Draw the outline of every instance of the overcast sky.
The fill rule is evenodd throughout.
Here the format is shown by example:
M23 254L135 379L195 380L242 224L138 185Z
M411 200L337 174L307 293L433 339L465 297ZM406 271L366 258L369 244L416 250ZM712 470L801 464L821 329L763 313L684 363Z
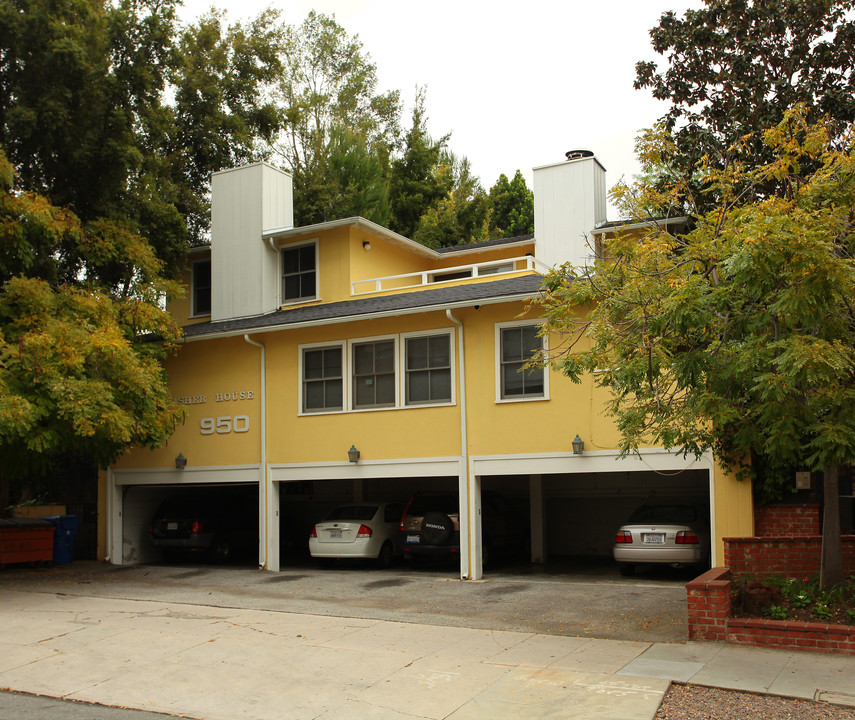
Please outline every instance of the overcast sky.
M265 0L185 0L182 19L191 21L212 5L226 9L231 20L250 18L269 5L280 8L284 22L298 25L311 9L334 16L349 35L357 35L377 66L380 90L400 89L405 102L404 127L408 126L416 85L427 87L428 130L436 137L451 131L450 147L456 154L467 156L486 190L504 173L510 177L520 168L531 188L533 167L561 161L567 149L592 149L607 171L608 186L639 171L634 156L634 139L640 129L651 126L667 109L646 91L632 89L636 61L655 58L648 32L664 11L672 10L682 15L688 7L702 7L702 0L490 0L432 0L428 3L398 0L290 0L287 4Z

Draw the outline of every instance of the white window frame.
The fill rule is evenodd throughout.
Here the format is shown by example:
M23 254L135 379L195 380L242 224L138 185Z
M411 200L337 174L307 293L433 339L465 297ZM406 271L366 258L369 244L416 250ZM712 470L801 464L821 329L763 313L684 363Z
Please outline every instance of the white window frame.
M542 319L534 319L530 320L522 320L497 323L495 327L494 353L495 359L495 403L535 402L546 401L550 400L549 391L549 364L545 365L543 369L543 395L524 395L516 397L502 397L502 368L501 357L502 353L501 336L501 330L508 328L515 328L529 326L540 326L544 323ZM548 337L542 337L543 345L543 359L548 361Z
M347 401L347 407L352 412L370 412L397 409L401 407L400 379L400 362L399 357L400 349L399 334L375 336L356 338L347 340L347 368L349 389ZM355 389L353 376L355 371L354 350L355 345L370 344L388 341L393 341L393 365L395 398L393 404L356 408L355 403Z
M335 341L311 343L298 345L298 415L305 416L313 416L345 413L348 409L349 385L349 365L347 355L347 343L341 340ZM333 409L304 410L304 351L308 351L329 348L338 347L342 355L342 407Z
M401 400L401 408L417 408L456 405L456 365L454 335L452 329L438 328L436 329L403 333L400 334L400 361L399 365L401 369L399 381L399 392ZM407 374L406 341L411 338L439 336L440 335L447 335L449 340L450 384L451 391L449 400L433 402L426 402L408 403L406 389Z
M311 302L315 302L320 300L320 279L319 256L319 239L314 239L309 241L283 245L279 247L279 306L287 306ZM284 282L285 275L284 270L283 253L287 251L297 250L310 246L314 246L315 266L315 293L310 297L303 297L291 299L285 299Z
M201 259L192 261L190 271L191 288L190 297L191 311L190 318L207 317L211 316L211 310L213 302L213 286L212 263L211 258ZM211 268L209 286L209 310L206 312L198 312L196 308L196 278L195 267L202 263L208 263Z

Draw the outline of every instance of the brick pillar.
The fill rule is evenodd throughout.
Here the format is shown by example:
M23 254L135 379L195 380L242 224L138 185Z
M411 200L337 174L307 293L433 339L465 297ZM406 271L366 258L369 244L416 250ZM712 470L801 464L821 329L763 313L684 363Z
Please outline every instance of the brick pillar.
M725 642L727 633L727 623L731 610L731 591L730 568L718 567L710 570L687 584L688 635L690 640Z

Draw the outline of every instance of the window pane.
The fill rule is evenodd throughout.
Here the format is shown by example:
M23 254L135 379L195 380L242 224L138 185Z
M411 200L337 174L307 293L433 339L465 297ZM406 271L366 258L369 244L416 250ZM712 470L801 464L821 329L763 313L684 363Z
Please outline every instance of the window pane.
M430 401L430 375L429 371L412 372L408 376L408 402L412 403L425 402Z
M353 351L354 357L354 374L359 375L373 373L374 369L374 349L372 344L368 343L362 343L364 344L354 345Z
M323 357L324 351L320 350L313 351L304 351L304 379L315 379L323 377Z
M521 368L521 364L517 363L513 363L503 365L502 370L502 377L503 397L510 396L517 396L523 394L523 375L517 371Z
M375 396L375 402L379 405L394 404L395 400L395 388L394 375L379 375L376 377Z
M355 402L355 407L361 407L370 406L374 404L374 385L373 378L364 378L354 382Z
M299 248L299 267L300 271L307 271L315 270L315 249L314 245L310 245Z
M536 326L529 326L522 329L522 349L525 354L524 357L527 361L536 352L542 350L542 339L538 335L539 328Z
M300 280L299 275L291 275L283 278L283 299L294 299L300 297L299 293L300 291Z
M451 383L450 370L435 370L430 372L430 399L437 402L442 401L451 401Z
M307 382L304 386L304 408L308 410L324 408L324 388L322 382Z
M341 348L332 348L324 350L323 364L324 368L324 375L327 377L341 377L342 373L342 367Z
M379 373L386 373L394 371L394 341L379 342L374 345L375 353L375 371Z
M537 368L523 373L524 377L524 381L525 393L531 395L543 395L544 391L543 374L543 368Z
M299 270L299 256L297 250L282 250L283 274L297 273Z
M316 276L314 272L308 272L298 276L300 279L300 293L299 297L314 297L316 294Z
M412 370L417 370L427 367L428 342L428 338L408 338L406 342L407 364L407 369Z
M325 381L325 407L328 409L342 409L342 383L340 379Z
M429 367L448 367L450 364L450 339L448 335L434 336L429 338Z
M501 330L501 346L502 362L518 362L523 360L522 348L521 344L522 332L520 328L507 328Z

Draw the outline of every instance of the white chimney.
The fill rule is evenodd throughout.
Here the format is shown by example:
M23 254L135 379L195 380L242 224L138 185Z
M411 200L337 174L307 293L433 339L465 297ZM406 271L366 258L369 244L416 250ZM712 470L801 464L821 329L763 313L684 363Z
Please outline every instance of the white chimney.
M568 262L580 267L590 263L594 255L589 233L598 224L606 220L606 200L605 169L591 152L586 150L577 150L566 153L567 161L534 168L533 190L534 204L535 258L550 267Z
M214 173L212 177L211 217L212 297L212 322L262 314L276 310L279 304L279 253L263 240L263 232L293 227L293 188L291 175L266 163L256 163Z

